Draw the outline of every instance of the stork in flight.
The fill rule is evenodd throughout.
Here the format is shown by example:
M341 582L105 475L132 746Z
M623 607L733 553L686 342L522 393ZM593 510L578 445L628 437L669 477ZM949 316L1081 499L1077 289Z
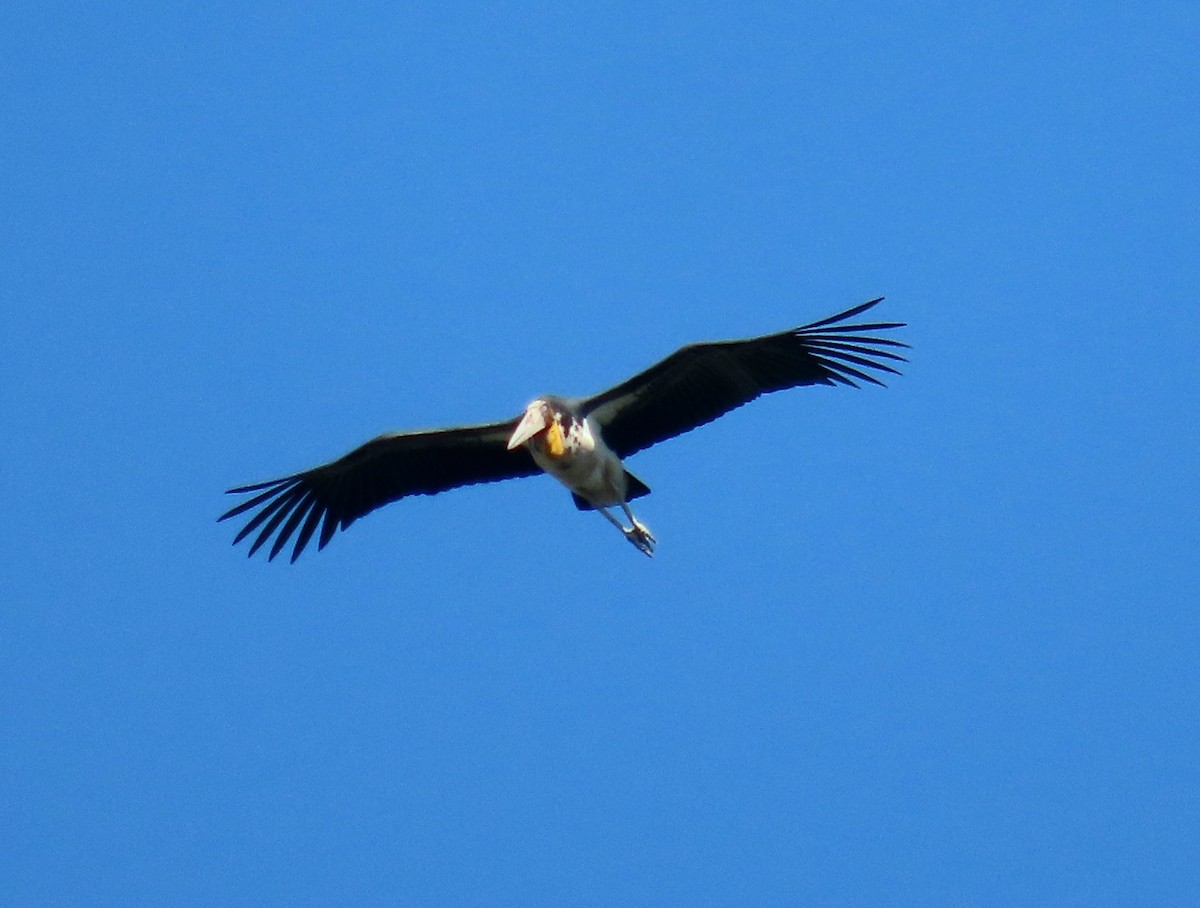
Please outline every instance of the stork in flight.
M873 334L903 327L903 322L846 323L882 302L882 297L798 328L750 339L691 344L610 389L587 398L538 397L518 417L495 423L384 434L325 465L279 479L230 489L228 493L253 495L220 516L219 521L254 512L233 540L235 544L257 531L249 556L273 538L268 558L273 560L296 534L290 560L294 562L320 527L317 549L323 549L336 532L377 508L410 495L434 494L461 486L548 473L568 488L579 510L598 510L640 551L652 557L656 538L634 515L628 502L650 493L649 487L625 468L623 459L652 445L701 426L763 394L804 385L857 385L858 381L883 385L869 370L900 374L889 362L906 361L896 350L908 344ZM619 507L630 523L627 527L610 511Z

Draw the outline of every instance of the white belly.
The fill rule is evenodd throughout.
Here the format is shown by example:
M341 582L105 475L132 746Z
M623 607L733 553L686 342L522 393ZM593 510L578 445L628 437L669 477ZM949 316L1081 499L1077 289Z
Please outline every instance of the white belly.
M553 456L540 444L530 444L529 449L535 462L543 470L557 479L571 491L595 505L602 506L615 505L625 500L627 486L624 467L619 459L592 430L589 422L585 420L582 426L575 426L564 439L562 455Z

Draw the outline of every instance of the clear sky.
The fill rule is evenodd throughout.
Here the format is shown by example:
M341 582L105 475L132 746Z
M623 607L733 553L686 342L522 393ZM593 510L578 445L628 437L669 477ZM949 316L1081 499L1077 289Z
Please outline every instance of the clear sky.
M1200 340L1200 10L1194 2L949 4L828 3L652 4L13 4L0 8L0 455L0 902L15 905L1187 905L1200 887L1200 672L1197 347ZM691 341L761 334L823 317L880 294L880 316L907 322L912 364L885 389L802 389L770 397L630 462L655 493L638 504L660 547L647 560L546 476L406 501L372 515L291 566L234 550L223 490L328 461L381 431L512 417L538 393L590 394Z

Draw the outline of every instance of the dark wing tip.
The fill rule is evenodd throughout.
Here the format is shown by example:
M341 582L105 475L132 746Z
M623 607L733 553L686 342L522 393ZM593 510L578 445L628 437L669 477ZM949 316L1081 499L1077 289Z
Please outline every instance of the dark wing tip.
M251 485L233 488L226 490L226 494L249 494L255 492L259 494L232 507L223 513L217 518L218 522L237 516L274 499L282 492L291 487L299 480L300 476L292 476Z
M245 494L262 490L278 486L289 481L299 478L299 475L295 475L238 487L234 487L226 490L226 494Z
M249 547L247 555L251 557L274 537L267 559L274 560L296 531L300 528L292 554L293 563L306 546L322 516L330 512L329 503L322 502L309 482L305 482L308 474L298 474L290 477L229 489L228 494L253 494L250 498L229 509L218 518L218 522L252 512L246 523L234 537L232 544L236 545L257 531L257 535Z
M881 302L886 298L881 296L861 304L843 312L808 324L795 330L800 331L807 331L834 324L850 319L872 308ZM838 330L847 330L845 327Z
M897 348L910 349L910 344L892 338L869 335L864 337L865 332L889 331L906 327L906 322L862 322L851 324L844 323L867 311L883 301L884 297L878 297L840 313L795 329L792 334L801 339L816 357L830 382L858 387L858 381L884 386L884 382L870 371L900 375L900 371L886 361L907 362L906 357L891 351Z

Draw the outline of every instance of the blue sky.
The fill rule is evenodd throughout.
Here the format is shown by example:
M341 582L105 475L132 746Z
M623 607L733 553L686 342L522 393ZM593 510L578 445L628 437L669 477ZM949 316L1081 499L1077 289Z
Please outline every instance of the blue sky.
M1200 14L1193 3L1150 4L615 4L594 8L425 4L6 5L0 13L0 295L0 402L6 519L0 522L0 898L9 904L834 905L1190 904L1200 882L1197 366L1200 212ZM880 315L908 322L912 364L884 390L806 389L773 396L630 462L655 493L639 504L660 551L647 560L545 477L407 501L372 515L292 567L233 550L222 490L328 461L381 431L511 417L538 393L590 394L691 341L779 331L886 293Z

